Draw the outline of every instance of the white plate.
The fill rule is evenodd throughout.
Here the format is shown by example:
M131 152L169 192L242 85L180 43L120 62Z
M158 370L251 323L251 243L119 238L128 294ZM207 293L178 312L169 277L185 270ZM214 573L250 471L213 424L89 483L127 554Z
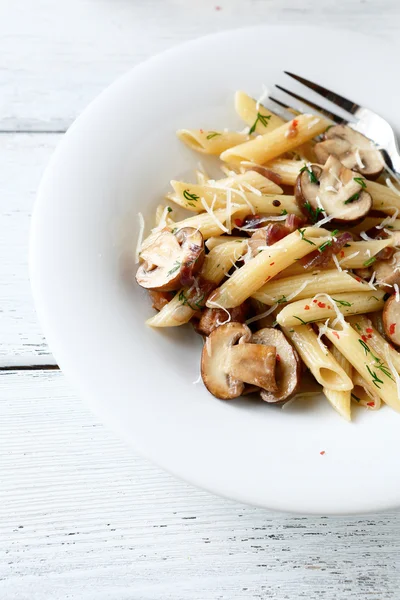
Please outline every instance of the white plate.
M34 211L31 244L31 275L38 312L50 345L64 372L100 417L149 458L177 476L226 497L269 508L306 513L354 513L400 506L400 478L398 468L400 416L386 407L377 413L358 410L351 425L340 418L325 400L293 404L285 410L246 400L220 402L208 394L202 384L192 384L198 378L201 343L190 327L166 330L151 330L143 322L153 312L143 291L134 282L134 270L126 257L136 243L138 210L150 218L172 179L189 172L200 158L177 141L174 131L180 127L243 127L233 113L233 92L240 88L257 97L263 84L271 87L276 82L294 86L281 72L286 69L304 75L380 112L396 126L399 122L400 81L389 73L387 57L397 55L382 42L350 32L268 26L222 33L185 44L139 66L111 86L89 106L64 137L44 175Z

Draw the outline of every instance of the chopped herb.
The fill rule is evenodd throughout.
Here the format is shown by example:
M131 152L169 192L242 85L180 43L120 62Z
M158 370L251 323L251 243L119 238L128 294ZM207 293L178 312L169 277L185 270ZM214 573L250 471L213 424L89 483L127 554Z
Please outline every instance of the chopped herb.
M277 320L275 320L272 325L272 327L276 327L278 324Z
M288 213L286 209L283 209L281 212L281 216L287 215Z
M193 206L197 206L195 204L191 203L190 204L190 200L194 201L199 200L199 196L197 196L194 192L193 194L189 193L189 190L184 190L183 195L183 197L187 200L189 205Z
M366 367L368 371L372 378L372 383L379 389L381 389L379 385L377 384L379 383L383 384L384 382L378 378L377 374L376 374L367 364Z
M352 306L352 303L349 302L344 300L339 300L332 298L335 302L337 304L342 306L346 306L348 307Z
M191 305L183 290L179 293L178 300L183 304L181 305L186 305L193 310L195 310L193 306L191 306ZM204 294L201 299L197 302L199 302L204 298ZM198 308L200 308L197 303L195 303Z
M299 317L295 315L293 315L295 319L296 318L298 320L304 325L308 324L308 323Z
M176 227L172 229L171 233L174 234L178 231L178 228Z
M170 271L167 274L167 276L169 276L177 271L181 266L181 262L177 260L174 264Z
M371 296L370 299L374 299L378 301L379 301L379 298L375 296Z
M168 213L172 212L173 209L172 208L168 206L167 209L167 211Z
M389 298L390 298L391 294L387 293L386 292L383 298L384 302L385 301Z
M329 125L325 131L326 132L331 128L335 126L334 124L330 125Z
M355 323L355 326L358 331L361 331L362 330L360 325L357 323Z
M348 242L347 245L346 243L344 247L346 248L347 247L351 247L351 246Z
M294 332L294 329L290 329L289 332L292 333Z
M369 266L373 264L376 260L376 257L372 257L370 258L362 264L365 266Z
M272 115L263 115L259 112L257 112L257 116L255 121L249 131L249 135L255 132L258 122L259 122L265 127L267 127L270 119Z
M356 177L352 179L360 185L361 185L361 187L365 189L367 186L367 185L364 178L360 177Z
M204 303L203 302L205 295L204 293L196 302L195 300L195 305L200 309L202 308Z
M311 205L309 201L304 202L304 206L309 214L310 215L310 219L312 223L316 223L319 219L320 215L324 212L324 209L319 207L314 210Z
M332 237L336 236L339 231L340 230L336 229L332 231L331 234Z
M305 165L300 171L300 173L307 171L309 175L310 181L312 183L318 184L318 180L314 173L312 169Z
M222 133L214 132L215 131L211 132L206 136L207 141L208 140L209 140L216 137L216 136L220 136L221 134Z
M372 352L367 344L363 340L359 339L359 343L363 346L366 355L369 353L375 362L374 367L382 372L382 373L393 381L394 381L390 371L380 358L375 356ZM376 373L372 372L368 365L365 366L373 378L373 383L378 387L374 379L374 374L377 381L381 383L385 383L377 378Z
M332 245L332 240L328 240L322 244L321 245L318 249L318 250L320 253L324 252L324 251L327 247Z
M360 344L361 344L364 349L366 356L370 351L370 350L368 346L363 340L360 339L358 340Z
M301 239L305 241L311 245L315 246L316 245L315 243L308 239L304 236L305 228L303 229L298 229L299 233L300 233Z
M287 302L286 296L284 295L282 295L282 297L276 300L277 305L278 304Z
M358 200L360 196L360 194L359 192L352 195L352 196L345 201L344 202L345 206L346 205L353 202Z
M360 398L358 397L353 393L351 393L351 397L353 398L358 402L360 402Z

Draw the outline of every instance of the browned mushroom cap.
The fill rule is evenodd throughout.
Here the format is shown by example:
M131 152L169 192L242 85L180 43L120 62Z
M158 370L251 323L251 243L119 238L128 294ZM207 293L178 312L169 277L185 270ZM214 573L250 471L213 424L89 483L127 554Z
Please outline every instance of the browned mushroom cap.
M385 303L382 315L383 319L384 328L386 335L392 342L398 346L400 346L400 301L397 301L395 295L392 295Z
M352 223L364 218L372 207L372 199L369 193L363 189L364 181L356 172L344 167L336 157L330 156L323 168L316 165L311 165L304 168L297 178L295 189L295 195L298 205L311 222L315 222L325 217L331 217L336 223Z
M227 320L227 312L223 309L206 307L202 312L200 319L195 328L198 333L205 336L210 335L213 331ZM247 317L248 311L248 303L246 302L238 306L228 310L230 317L230 322L244 323Z
M267 389L276 389L274 374L275 364L275 349L268 346L264 346L248 343L251 339L251 331L246 325L237 323L229 323L219 327L213 331L207 339L202 351L201 372L204 384L211 393L218 398L229 399L240 396L244 389L244 382L254 385L261 386Z
M279 403L287 400L296 394L299 388L301 380L301 362L297 353L285 336L282 331L271 328L264 328L253 334L252 342L256 344L261 344L272 345L276 347L276 370L275 374L278 388L276 392L261 390L261 398L265 401L271 403Z
M382 154L376 147L373 142L363 135L347 126L342 125L338 125L329 128L325 134L325 140L315 145L315 151L318 162L325 163L328 158L332 155L339 159L344 166L350 169L354 170L363 175L375 178L381 173L384 167L384 162Z
M179 289L182 285L188 286L193 283L194 275L201 268L204 258L204 247L203 238L200 232L193 228L183 228L175 234L168 231L161 231L155 238L141 253L140 258L142 262L136 274L136 280L143 288L161 291L171 291Z
M372 264L372 268L376 275L376 283L383 289L391 291L393 285L396 284L400 285L400 251L395 252L390 260L378 260Z

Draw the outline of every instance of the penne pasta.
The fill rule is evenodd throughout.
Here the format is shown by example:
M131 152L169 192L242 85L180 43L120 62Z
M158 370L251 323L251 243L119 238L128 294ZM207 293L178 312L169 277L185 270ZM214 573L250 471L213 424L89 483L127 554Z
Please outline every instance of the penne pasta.
M323 326L324 335L330 340L347 359L366 382L372 386L374 390L384 402L392 407L396 411L400 412L400 399L396 383L396 379L383 357L377 353L371 351L370 347L349 324L344 321L334 329L330 327Z
M358 234L361 232L366 232L370 229L379 226L383 221L386 218L382 216L380 217L368 217L364 219L357 225L351 228L351 232ZM400 230L400 219L396 219L390 222L389 230L398 231ZM385 230L388 230L387 226Z
M231 308L239 305L258 290L264 284L281 271L300 258L317 248L330 237L329 232L320 228L310 227L300 231L297 230L261 252L236 271L223 285L214 292L211 299L214 304L218 304L225 308ZM212 307L209 300L207 306Z
M334 390L328 387L323 387L323 393L336 411L349 422L351 419L351 404L352 390ZM352 367L345 357L341 354L334 345L331 350L332 356L348 376L352 377Z
M283 328L285 335L291 340L304 362L320 385L331 390L342 391L351 390L354 385L343 367L339 364L332 354L318 339L317 335L310 326L305 325L301 325L291 328Z
M367 191L371 194L373 202L373 209L387 214L392 215L397 211L400 212L400 195L393 191L388 187L374 181L367 181Z
M282 194L283 191L281 187L266 177L254 170L249 170L244 173L236 173L228 169L227 171L229 174L226 178L212 181L210 179L209 184L218 187L227 189L228 188L238 189L241 191L254 191L253 188L264 194Z
M299 160L285 159L280 158L272 160L265 165L266 167L278 175L281 181L284 185L294 186L300 171L304 166L304 161Z
M230 243L234 244L235 243L240 243L247 239L246 238L234 236L229 236L223 235L219 237L211 237L205 242L206 248L210 251L217 246L223 244Z
M282 125L273 131L241 144L225 151L220 155L223 161L235 164L239 164L243 161L252 161L259 164L263 164L293 149L323 132L328 127L329 123L326 119L312 115L305 114L298 116L291 121Z
M212 215L205 213L196 215L175 223L173 231L187 227L192 227L199 230L202 234L204 240L206 240L210 237L221 235L228 231L224 224L227 218L227 211L224 209L214 210ZM248 213L248 208L242 205L233 207L230 212L230 216L236 215L243 216Z
M285 123L283 119L268 110L261 104L257 105L257 101L252 98L242 91L237 91L235 95L235 109L237 113L243 120L255 133L260 134L273 131L275 129Z
M245 239L240 243L229 242L215 247L205 258L201 273L202 278L216 285L218 285L232 267L232 263L238 260L247 252L248 245ZM169 303L164 306L158 313L146 321L146 324L153 327L169 327L180 326L188 322L201 307L192 305L188 299L189 296L187 288L182 288Z
M381 399L374 390L358 372L353 369L352 379L353 381L354 387L351 393L351 397L353 401L359 405L364 406L372 410L378 410L381 406Z
M246 134L237 132L230 132L196 129L182 129L177 131L177 135L179 139L192 149L205 154L214 155L218 155L230 148L243 143L250 139L250 136Z
M369 312L374 312L382 309L384 305L384 292L380 290L365 292L334 293L334 298L323 292L313 297L306 298L292 303L284 307L277 317L277 321L281 326L288 327L296 326L300 323L304 324L334 318L337 316L337 310L344 315L350 315Z
M332 293L364 291L369 291L370 289L367 283L358 280L346 272L335 269L311 273L307 273L271 281L260 288L252 297L268 305L278 304L289 302L294 298L297 300L315 295L322 290L329 294Z
M351 325L357 332L364 341L366 341L372 350L381 356L385 357L387 352L388 352L395 369L400 375L400 353L382 337L373 325L370 319L363 315L359 315L348 318L348 320Z

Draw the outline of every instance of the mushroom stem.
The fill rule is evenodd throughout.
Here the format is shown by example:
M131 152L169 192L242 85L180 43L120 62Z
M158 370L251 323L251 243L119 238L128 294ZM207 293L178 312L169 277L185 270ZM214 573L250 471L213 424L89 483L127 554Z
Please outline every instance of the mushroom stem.
M276 349L274 346L268 346L260 344L243 343L230 347L226 355L225 372L236 379L262 388L268 391L276 392L278 388L275 379Z

